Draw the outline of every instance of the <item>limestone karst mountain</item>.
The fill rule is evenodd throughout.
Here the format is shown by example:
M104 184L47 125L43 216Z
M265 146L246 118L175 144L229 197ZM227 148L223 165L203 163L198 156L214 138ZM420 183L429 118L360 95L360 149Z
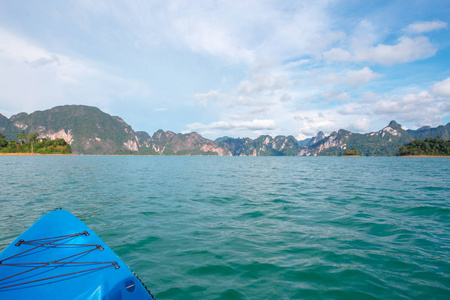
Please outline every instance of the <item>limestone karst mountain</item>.
M135 132L132 127L119 117L110 115L95 107L80 105L65 105L42 111L37 111L30 114L20 113L9 118L0 114L0 133L11 139L16 138L17 133L39 133L39 137L51 139L61 138L71 145L74 154L130 154L153 155L195 155L244 156L301 156L342 155L345 150L356 148L362 156L390 156L398 154L399 147L417 138L422 139L439 136L443 139L450 139L450 123L433 128L429 127L422 127L416 130L404 130L398 122L392 121L384 128L376 132L362 134L352 132L342 129L327 136L321 132L314 137L301 141L296 140L293 136L275 136L263 135L255 139L224 137L212 141L195 132L183 134L170 131L157 130L151 137L147 132L141 131Z

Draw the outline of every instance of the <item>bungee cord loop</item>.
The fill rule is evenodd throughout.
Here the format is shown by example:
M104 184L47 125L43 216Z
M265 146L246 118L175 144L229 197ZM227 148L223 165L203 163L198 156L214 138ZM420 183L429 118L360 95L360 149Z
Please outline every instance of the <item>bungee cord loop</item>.
M95 244L85 244L67 243L69 240L82 235L88 236L90 234L87 231L66 235L38 239L25 241L26 240L20 240L14 245L20 247L24 245L28 245L33 247L1 260L0 261L0 271L2 266L12 266L29 267L31 268L0 279L0 285L6 280L20 276L45 267L80 266L102 265L95 267L53 276L12 284L4 286L0 286L0 289L4 289L53 279L107 268L112 267L119 269L120 267L116 261L86 261L82 262L78 261L67 261L68 259L80 257L93 251L103 251L104 249L101 245ZM46 249L51 248L55 249L68 247L75 248L85 248L79 252L66 257L60 258L56 260L41 262L30 262L14 263L6 262L14 258L25 256L34 250Z

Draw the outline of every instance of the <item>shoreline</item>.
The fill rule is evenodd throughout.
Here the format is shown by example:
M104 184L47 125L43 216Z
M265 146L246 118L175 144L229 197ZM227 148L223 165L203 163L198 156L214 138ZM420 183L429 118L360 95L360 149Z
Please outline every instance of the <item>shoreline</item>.
M397 157L425 157L425 158L429 157L433 158L431 157L441 157L441 158L445 157L449 158L450 156L440 155L435 155L437 156L431 155L404 155L400 156L400 155Z
M65 154L51 153L47 154L43 153L0 153L0 156L135 156L139 157L144 156L167 156L167 157L171 156L188 157L195 156L208 157L212 157L209 155L142 155L136 154L138 155L122 154L124 155L118 154L72 154L74 153L69 154ZM442 156L424 155L414 155L392 156L371 156L349 155L341 156L319 156L322 157L397 157L401 158L402 157L409 158L413 157L426 158L450 158L450 156L446 156L440 155ZM276 156L268 156L271 157L278 157ZM320 157L318 156L310 156L313 157ZM309 156L304 156L305 158ZM300 156L298 157L304 157ZM225 156L228 157L230 156Z
M72 156L76 154L65 154L51 153L47 154L43 153L0 153L0 157L1 155L12 156L10 155L24 156L37 156L44 155L42 156L55 155L63 155Z

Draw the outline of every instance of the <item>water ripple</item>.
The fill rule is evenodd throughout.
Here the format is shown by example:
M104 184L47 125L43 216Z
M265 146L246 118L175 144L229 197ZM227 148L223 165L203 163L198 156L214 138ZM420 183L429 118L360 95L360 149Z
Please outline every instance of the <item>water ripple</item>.
M450 299L450 179L447 158L426 159L364 158L348 160L329 157L316 158L260 157L118 157L97 156L51 157L40 156L30 157L2 156L0 162L4 176L0 182L2 209L0 213L0 249L4 247L29 226L43 213L57 207L68 209L90 226L144 281L159 299L256 299L261 297L279 299L416 299L421 298Z

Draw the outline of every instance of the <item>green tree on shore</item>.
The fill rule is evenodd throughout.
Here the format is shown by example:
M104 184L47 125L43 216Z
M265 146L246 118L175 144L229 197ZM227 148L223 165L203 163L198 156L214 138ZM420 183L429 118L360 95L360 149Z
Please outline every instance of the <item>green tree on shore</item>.
M29 134L16 134L19 141L13 140L8 141L5 136L0 134L0 153L30 153L53 154L71 154L71 148L69 144L63 139L50 140L44 139L38 139L39 135L38 133L31 133Z
M348 149L345 150L343 154L343 156L359 156L360 154L356 148L354 146L352 150Z
M0 134L0 148L5 147L8 145L8 141L6 140L6 136L2 134Z
M417 155L440 156L450 156L450 140L442 140L439 136L435 138L428 138L424 140L420 139L413 140L408 144L404 146L399 149L399 156L412 155Z
M36 141L39 135L38 133L31 133L28 135L28 139L31 145L31 153L34 153L34 144Z
M28 137L28 135L23 133L19 134L17 134L17 136L21 145L23 145L23 142L26 141L27 141Z

